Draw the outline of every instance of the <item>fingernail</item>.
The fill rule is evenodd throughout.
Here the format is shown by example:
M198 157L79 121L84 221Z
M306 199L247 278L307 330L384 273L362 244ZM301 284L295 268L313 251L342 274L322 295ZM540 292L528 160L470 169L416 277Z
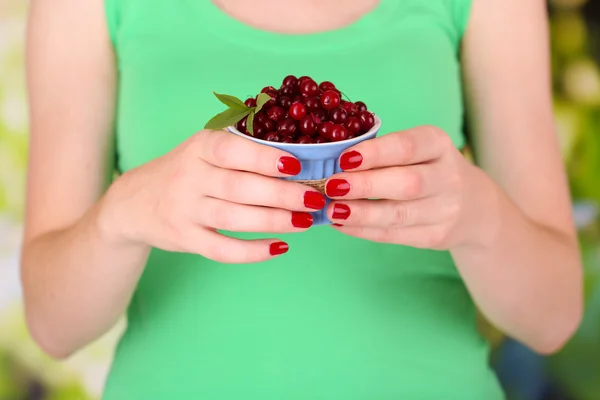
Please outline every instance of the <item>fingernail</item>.
M347 205L343 204L335 204L333 210L332 217L333 219L337 219L346 220L350 216L351 212L350 208Z
M350 189L350 184L346 180L342 179L332 179L326 183L326 192L329 197L339 197L344 196L349 193Z
M295 158L287 156L283 156L278 160L278 164L277 166L279 171L284 174L291 175L298 175L301 171L301 163Z
M289 247L287 243L283 242L275 242L270 245L270 253L273 257L274 256L280 255L286 253L289 249Z
M313 217L310 213L300 212L292 212L292 218L291 216L292 225L297 228L308 228L312 226L313 222Z
M339 227L343 227L343 225L338 223L332 223L332 226Z
M314 191L306 191L304 197L304 203L305 207L318 210L325 208L326 201L325 197L321 193Z
M343 154L340 158L340 168L343 170L348 170L357 168L363 163L363 158L362 154L356 151L350 151Z

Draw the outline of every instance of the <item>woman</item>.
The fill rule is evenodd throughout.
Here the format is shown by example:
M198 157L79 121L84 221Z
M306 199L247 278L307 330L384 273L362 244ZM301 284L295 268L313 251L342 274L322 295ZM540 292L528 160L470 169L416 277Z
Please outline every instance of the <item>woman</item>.
M33 2L29 35L29 77L32 131L26 230L22 265L27 317L33 337L51 356L66 357L107 331L128 308L128 328L118 347L104 399L204 398L217 399L386 399L498 399L503 396L487 364L488 348L475 327L476 305L492 324L541 353L556 352L576 329L581 315L581 271L568 194L552 119L544 0L386 0L281 2L274 0L163 1L120 0ZM339 159L344 172L329 179L326 194L334 200L326 212L337 225L306 228L307 213L323 207L324 198L309 187L276 178L297 174L297 163L289 154L219 131L199 130L221 108L211 91L246 96L278 83L288 74L332 81L356 100L361 99L383 120L382 136L353 147ZM469 109L477 167L460 155L466 141L462 127L462 81ZM122 175L110 184L115 167Z

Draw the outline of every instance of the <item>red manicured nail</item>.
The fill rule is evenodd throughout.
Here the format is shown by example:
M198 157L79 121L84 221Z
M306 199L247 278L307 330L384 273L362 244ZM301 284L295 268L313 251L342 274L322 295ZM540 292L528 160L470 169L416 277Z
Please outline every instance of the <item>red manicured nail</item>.
M348 194L350 190L350 184L346 180L342 179L332 179L326 183L326 192L329 197L339 197L344 196Z
M340 168L343 170L348 170L357 168L363 163L363 158L362 154L356 151L350 151L343 154L340 158Z
M333 210L332 217L333 219L337 219L346 220L350 216L351 212L350 208L347 205L343 204L335 204Z
M269 250L271 255L274 256L280 255L286 253L289 249L289 247L287 243L283 242L275 242L270 245L270 249Z
M332 223L332 226L339 227L343 227L343 224L336 223Z
M297 228L308 228L312 226L313 222L313 217L310 213L300 212L292 212L292 218L291 216L292 225Z
M278 161L278 165L277 166L279 171L284 174L291 175L296 175L300 173L301 169L301 163L295 158L286 156L282 156Z
M305 207L318 210L325 208L326 201L325 197L321 193L314 191L306 191L304 197L304 203Z

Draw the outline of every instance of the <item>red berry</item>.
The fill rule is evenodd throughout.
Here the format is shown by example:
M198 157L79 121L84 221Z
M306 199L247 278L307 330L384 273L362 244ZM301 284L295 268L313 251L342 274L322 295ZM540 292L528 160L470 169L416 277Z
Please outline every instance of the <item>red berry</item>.
M355 135L359 133L361 129L361 125L360 121L357 117L351 116L346 119L345 124L346 127L351 135Z
M297 79L294 75L289 75L285 77L282 83L282 86L294 86L296 85L298 80Z
M313 143L313 140L310 136L304 135L298 138L296 143L302 144L306 144Z
M276 122L278 122L284 118L285 112L283 108L279 106L275 106L270 108L266 111L268 118Z
M319 135L320 136L317 136L314 140L315 143L327 143L328 141L329 140L324 137Z
M335 109L330 113L330 120L336 124L340 124L344 123L347 117L347 114L344 108L340 107L339 107Z
M256 105L256 99L254 98L249 98L243 103L248 107L255 107Z
M359 112L366 111L367 111L367 107L365 103L361 101L359 101L354 104L357 106Z
M289 96L282 96L278 98L278 104L285 109L287 109L291 106L292 102Z
M267 132L273 131L276 129L276 125L277 126L275 121L268 119L264 124L264 126Z
M319 86L319 88L325 92L325 91L330 90L336 90L336 89L335 85L331 82L327 81L323 81Z
M247 132L247 117L244 117L243 119L239 121L236 125L236 128L242 133L246 134Z
M326 111L322 109L318 109L318 110L312 112L313 120L318 124L327 120L328 119L328 115Z
M311 136L315 134L317 129L317 125L313 120L312 116L307 115L300 121L299 128L302 133L302 134L306 135Z
M306 108L302 103L298 102L291 104L289 111L289 116L296 120L301 120L306 114Z
M308 111L312 112L318 110L321 106L319 99L315 96L311 96L304 98L304 100L303 101Z
M331 122L329 121L325 121L327 122L324 122L318 126L318 131L320 135L326 138L330 138L331 134L332 131L335 125Z
M261 111L255 115L254 121L255 125L257 123L264 126L269 119L264 111Z
M303 102L303 98L304 99L301 95L294 95L292 98L292 103L299 102Z
M255 119L253 126L254 133L253 136L260 139L264 138L265 134L268 133L268 132L265 127L266 126L259 124Z
M270 141L273 142L278 142L280 141L280 137L274 132L269 132L264 136L264 140Z
M277 128L277 132L280 136L284 137L285 136L294 136L295 133L297 128L296 123L296 121L290 118L288 118L280 122Z
M300 87L305 80L311 80L313 79L307 76L302 76L298 78L297 83L298 88Z
M266 93L270 91L276 91L276 89L272 86L266 86L268 87L264 87L261 91L261 93Z
M323 108L327 110L331 110L336 108L340 105L340 101L341 99L339 95L339 94L332 90L326 90L321 96L320 103Z
M285 96L293 96L295 91L295 90L293 86L284 86L279 90L279 94Z
M368 111L363 111L359 113L359 118L361 125L361 131L364 133L368 132L374 125L375 121L374 117L372 113Z
M294 143L294 138L291 136L285 136L281 141L281 143Z
M348 115L349 116L353 116L358 113L358 107L354 103L346 101L342 101L341 105L346 111Z
M270 91L265 94L267 94L272 98L268 101L267 101L263 107L268 108L270 108L276 105L277 103L277 92L275 91Z
M308 96L313 96L318 94L319 90L318 86L315 81L314 82L311 78L310 80L304 80L300 86L300 92L303 96L307 97Z
M334 125L330 137L330 139L334 142L340 141L347 140L349 136L348 131L344 126L340 125Z

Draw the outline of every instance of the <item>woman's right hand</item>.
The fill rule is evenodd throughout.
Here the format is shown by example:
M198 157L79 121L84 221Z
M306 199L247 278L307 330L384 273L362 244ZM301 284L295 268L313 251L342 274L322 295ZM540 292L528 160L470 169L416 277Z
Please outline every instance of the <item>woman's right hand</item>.
M282 233L303 231L312 225L312 216L309 212L324 208L326 198L312 188L297 183L276 178L299 174L301 167L299 161L284 151L253 142L224 131L201 131L165 155L125 173L111 187L101 204L100 227L111 239L127 243L147 245L169 251L193 253L224 263L246 263L263 261L287 251L287 244L275 239L245 241L222 235L217 230L237 232L263 232Z

